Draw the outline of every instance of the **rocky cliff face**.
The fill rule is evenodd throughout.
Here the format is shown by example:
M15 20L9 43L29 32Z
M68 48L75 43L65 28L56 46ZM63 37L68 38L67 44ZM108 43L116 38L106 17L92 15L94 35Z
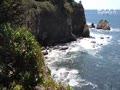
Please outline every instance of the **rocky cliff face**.
M4 17L5 20L1 20L5 22L6 18L10 18L7 20L7 23L9 19L11 23L13 20L15 25L15 22L22 24L24 24L28 30L31 29L32 33L36 36L37 40L41 43L40 44L47 46L45 45L54 45L60 43L68 42L71 41L76 40L77 37L86 36L84 37L89 37L89 30L86 26L86 21L84 13L84 9L81 3L76 3L72 0L26 0L28 1L21 4L21 1L18 0L17 3L19 2L20 3L19 5L15 4L17 9L10 7L10 9L5 9L10 11L6 14L10 14L6 17ZM13 13L12 13L11 9L12 10L17 12L17 14ZM14 16L15 17L11 19L12 16ZM3 14L2 16L7 16ZM3 6L5 6L4 4Z
M71 5L73 6L69 6L69 8L71 7L72 10L71 12L68 12L63 4L63 7L59 8L54 8L56 9L55 13L54 13L50 11L46 10L40 13L39 14L36 18L37 18L35 22L36 24L34 29L33 27L34 32L36 29L37 31L33 33L38 36L37 37L38 41L44 45L52 45L60 43L68 42L71 41L76 40L77 37L86 36L84 37L89 37L89 29L84 27L86 27L86 21L84 13L84 9L81 3L75 3L75 5L73 4ZM85 34L87 35L84 35Z
M37 34L38 41L44 45L51 45L55 44L62 43L70 41L75 40L75 38L73 34L72 33L72 20L71 16L67 16L63 14L59 13L58 14L54 14L48 11L47 11L45 12L44 12L40 14L39 15L37 18L35 23L37 24L35 28L32 30L38 30L35 33L36 36Z

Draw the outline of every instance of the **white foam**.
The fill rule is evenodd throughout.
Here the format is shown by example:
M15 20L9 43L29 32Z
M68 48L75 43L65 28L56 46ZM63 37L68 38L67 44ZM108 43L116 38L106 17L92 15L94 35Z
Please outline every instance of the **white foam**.
M86 52L94 56L96 56L95 54L101 50L103 46L109 44L112 38L110 35L106 35L102 33L102 34L100 33L98 34L94 32L93 28L91 32L91 36L94 38L90 38L76 39L78 40L70 43L67 43L66 46L69 47L68 49L64 50L56 49L52 49L49 51L47 52L49 52L47 56L47 59L45 59L46 63L51 70L51 73L54 78L57 82L62 82L66 84L69 84L71 86L76 86L80 87L89 85L93 87L94 89L95 87L96 89L97 85L85 80L86 79L82 79L80 75L78 70L74 69L69 69L64 66L65 67L58 67L54 64L57 63L66 62L68 60L72 60L74 63L74 61L76 57L75 53L79 52L83 51L81 52ZM67 55L70 53L72 53L71 55Z
M57 82L64 82L62 83L68 84L68 83L72 86L75 86L79 84L76 82L76 78L78 77L76 77L78 73L78 71L74 69L68 70L70 69L64 68L58 68L60 69L56 69L52 70L52 73L51 73L53 77L54 77ZM74 80L74 84L73 82ZM67 83L66 83L66 82L67 82Z
M111 28L110 32L120 32L120 28Z

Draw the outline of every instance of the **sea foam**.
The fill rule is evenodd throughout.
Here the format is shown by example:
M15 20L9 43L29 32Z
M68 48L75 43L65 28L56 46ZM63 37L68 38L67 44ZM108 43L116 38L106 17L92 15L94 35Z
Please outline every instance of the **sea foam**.
M110 35L107 35L103 33L100 33L98 30L99 34L95 32L94 33L95 29L90 29L91 31L91 35L90 33L91 38L84 38L82 39L78 38L77 40L70 43L64 44L66 45L56 46L59 48L53 49L55 48L50 48L52 49L48 50L48 55L44 56L47 57L45 60L46 63L51 70L51 74L53 77L55 81L64 83L74 87L81 87L89 85L93 87L94 88L98 87L97 86L97 85L90 82L82 78L81 78L79 70L75 69L71 69L65 66L59 66L55 63L63 63L61 62L65 63L66 61L70 62L70 59L74 64L74 61L77 56L76 52L86 52L94 56L101 50L103 46L109 44L112 38ZM64 50L60 50L59 47L68 47L68 49Z

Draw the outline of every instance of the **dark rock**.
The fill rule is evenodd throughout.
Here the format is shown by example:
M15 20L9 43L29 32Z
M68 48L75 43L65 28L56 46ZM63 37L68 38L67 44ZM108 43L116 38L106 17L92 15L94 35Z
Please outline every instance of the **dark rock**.
M35 26L33 26L34 28L32 29L35 31L35 34L37 36L38 40L41 44L45 46L56 45L60 43L63 43L73 41L77 39L73 36L72 31L72 27L71 29L72 24L72 20L70 16L62 15L58 12L55 12L58 14L53 13L50 11L45 11L41 13L35 18L37 18L35 22ZM60 12L62 13L61 10ZM39 30L37 31L34 30Z
M86 20L84 12L84 8L83 8L82 4L77 5L74 9L74 11L72 15L72 33L77 37L89 37L89 29L87 25L86 24Z
M63 73L64 78L66 78L68 76L69 72L64 72L66 73Z
M14 5L12 5L10 10L8 6L8 9L4 10L4 7L0 6L2 8L0 13L0 21L5 23L6 21L14 25L11 26L15 26L25 25L26 29L30 30L36 37L37 41L42 45L46 47L47 46L55 45L60 43L64 43L76 40L76 37L80 37L82 36L89 37L88 32L88 30L86 35L86 29L83 28L85 28L86 20L83 6L81 2L79 3L74 2L74 0L73 1L65 0L36 0L33 2L35 0L30 1L31 2L26 2L25 4L19 1L21 3L17 3L17 1L15 1L15 3L17 7L17 9L13 9L15 8ZM19 16L18 14L19 12Z
M81 39L83 39L83 37L78 38Z
M104 39L104 37L100 37L100 39Z
M90 37L90 38L95 39L95 37L91 36Z
M33 26L31 26L34 32L33 32L37 38L37 39L40 43L41 44L45 46L47 46L56 45L60 43L64 43L72 41L75 41L77 37L89 37L89 32L88 25L86 28L86 21L84 12L84 8L83 8L82 4L76 3L77 4L70 7L73 9L73 12L71 13L66 12L65 7L61 12L61 9L56 9L58 8L54 7L56 11L57 12L47 11L49 10L44 10L44 12L38 13L37 14L37 15L33 17L33 20L36 20L33 22ZM64 8L64 5L63 6ZM34 19L35 18L37 19Z
M65 50L69 48L66 46L62 47L58 50Z
M110 30L110 27L108 21L104 19L102 19L98 24L96 28L98 29L109 30Z
M96 41L91 41L91 43L96 43Z
M46 59L48 59L48 57L43 57Z
M106 37L109 39L111 37Z
M45 47L41 47L41 50L45 50Z
M59 46L54 46L53 49L59 49Z
M90 28L95 28L95 26L93 22L89 27Z
M90 34L88 25L85 24L84 26L83 33L82 32L81 36L86 37L90 37Z

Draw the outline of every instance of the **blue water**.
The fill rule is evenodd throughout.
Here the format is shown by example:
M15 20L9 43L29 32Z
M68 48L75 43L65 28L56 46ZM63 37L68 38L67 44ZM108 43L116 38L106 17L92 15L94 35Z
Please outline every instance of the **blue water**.
M102 14L104 15L98 14L98 11L96 10L85 10L86 20L89 22L96 23L97 24L101 19L105 19L108 20L109 23L111 27L116 28L120 28L120 10L117 10L115 11L116 13L106 15Z
M108 32L104 32L92 31L90 32L94 32L98 34L103 33L103 34L112 36L112 39L108 45L104 46L103 46L102 50L98 53L97 52L98 57L94 57L88 54L83 57L85 58L81 60L82 59L80 58L84 56L79 56L76 58L79 60L80 66L82 65L80 64L85 64L82 66L84 67L79 67L83 69L81 75L81 77L86 79L91 82L96 84L98 86L95 88L93 88L89 86L90 85L80 88L75 88L75 90L120 90L120 42L119 44L120 36L120 11L118 10L117 9L116 14L110 15L99 15L96 10L90 11L89 10L85 12L86 18L87 21L93 23L97 24L103 18L107 20L112 28L112 31ZM83 62L85 63L81 63L81 61Z
M69 47L66 51L54 50L53 51L49 53L47 63L50 68L51 68L53 77L54 77L56 81L60 81L64 83L66 83L72 86L76 90L120 90L120 10L117 10L116 14L110 15L98 15L97 11L94 10L90 11L86 10L88 11L85 11L86 19L89 24L92 23L93 23L97 24L100 20L104 18L105 19L108 21L112 29L109 31L105 31L94 29L90 29L91 36L98 39L79 39L77 41L69 43L65 45ZM87 43L91 41L90 40L97 42L95 44ZM104 39L99 39L102 37L104 37Z

